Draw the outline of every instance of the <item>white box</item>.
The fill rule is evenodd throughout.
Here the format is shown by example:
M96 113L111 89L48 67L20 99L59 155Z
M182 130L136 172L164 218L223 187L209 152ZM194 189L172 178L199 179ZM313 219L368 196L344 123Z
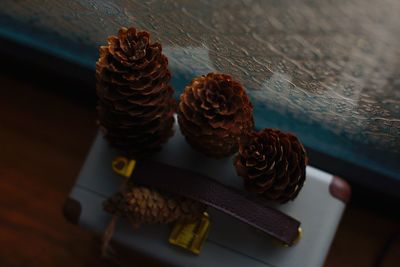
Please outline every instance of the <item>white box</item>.
M350 193L350 189L345 181L312 167L307 167L307 177L304 187L295 201L282 205L275 206L280 210L299 220L303 231L302 237L299 243L289 248L277 246L271 239L249 226L217 210L210 208L211 225L210 232L200 255L194 255L182 249L169 244L168 239L171 229L171 225L145 225L135 230L126 222L120 219L113 237L114 240L128 247L175 266L260 266L305 266L310 267L323 265L325 259ZM122 177L113 172L111 165L112 160L118 155L99 134L94 143L64 209L68 219L102 235L112 216L102 210L102 202L117 191L122 181ZM193 150L186 142L177 128L174 137L170 139L161 152L155 156L154 160L158 161L204 174L225 184L239 188L242 188L242 179L236 175L232 163L232 158L213 160Z

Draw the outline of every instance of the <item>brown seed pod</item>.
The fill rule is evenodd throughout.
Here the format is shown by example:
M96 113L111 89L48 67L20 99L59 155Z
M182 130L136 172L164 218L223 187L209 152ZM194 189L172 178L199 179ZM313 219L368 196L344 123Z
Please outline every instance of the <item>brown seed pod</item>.
M235 159L234 164L238 175L244 178L245 186L248 191L254 192L263 195L268 199L283 203L294 199L298 194L304 183L306 176L305 169L306 171L307 157L305 149L296 136L273 129L264 129L264 130L250 134L245 142L240 143L239 152Z
M209 73L208 75L195 78L185 89L180 98L180 102L178 108L178 120L181 131L191 145L196 149L210 156L219 157L229 156L237 151L240 138L252 131L254 124L252 112L253 108L251 103L242 85L238 82L233 80L231 76L223 74Z
M127 218L135 224L139 225L145 223L169 223L177 220L186 221L191 221L200 217L205 210L205 205L193 200L182 197L159 192L155 190L139 186L134 186L123 192L117 194L105 201L103 206L106 211L112 214Z
M174 120L173 116L174 110L173 90L169 84L171 76L167 66L169 61L162 53L161 44L151 42L149 33L145 31L138 31L134 28L121 28L116 36L109 36L108 45L100 47L100 56L96 64L97 91L98 101L97 109L98 113L98 122L107 140L127 156L139 158L158 150L161 146L173 133L172 128Z

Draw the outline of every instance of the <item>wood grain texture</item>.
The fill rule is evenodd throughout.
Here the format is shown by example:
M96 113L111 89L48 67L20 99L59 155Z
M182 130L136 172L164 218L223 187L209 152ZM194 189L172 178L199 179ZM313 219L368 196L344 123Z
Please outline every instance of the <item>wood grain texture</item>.
M49 81L33 87L29 81L22 81L15 77L1 75L0 108L0 185L0 266L109 266L110 264L100 259L98 238L88 231L67 223L63 217L61 208L76 178L96 131L94 107L81 104L75 99L61 95L59 91L52 91L51 84L59 84L48 76Z
M28 78L21 78L19 74L7 74L2 70L0 77L0 169L0 266L112 266L116 264L100 259L98 245L100 239L88 231L67 223L62 215L61 207L73 184L96 132L94 105L76 97L71 97L68 93L68 88L77 85L60 82L47 76L39 81ZM364 206L351 205L345 213L326 263L326 267L341 266L371 266L380 249L388 237L400 228L399 220L381 214ZM384 266L396 266L400 259L399 246L397 243L391 250L384 262ZM149 260L133 253L131 257L135 266L158 266ZM51 90L55 86L61 86L63 90Z

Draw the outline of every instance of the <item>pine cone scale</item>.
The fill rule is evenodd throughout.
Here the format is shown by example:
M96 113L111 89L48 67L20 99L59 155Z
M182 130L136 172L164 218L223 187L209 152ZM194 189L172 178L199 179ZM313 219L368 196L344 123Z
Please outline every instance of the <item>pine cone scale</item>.
M305 170L307 162L307 156L304 148L297 138L291 134L286 134L274 129L264 129L263 131L250 134L245 141L240 144L239 153L235 159L235 166L238 175L244 178L245 188L250 191L261 194L268 199L275 200L283 203L294 199L298 194L305 180Z
M190 221L199 218L205 209L205 205L190 199L161 193L155 190L151 190L145 187L135 186L124 192L119 193L105 201L103 205L105 210L113 214L117 214L124 217L127 217L137 223L169 223L177 220Z
M197 150L199 150L207 155L218 157L228 156L237 151L239 139L253 129L254 124L252 114L252 106L242 86L228 75L211 73L206 76L197 77L186 87L184 92L181 96L178 108L178 121L182 133L188 142Z
M100 127L104 132L105 138L115 147L128 156L138 158L145 156L159 150L161 146L173 134L173 89L168 85L171 77L168 67L168 60L162 53L162 49L160 43L151 43L149 33L142 31L138 31L134 28L121 28L116 36L108 37L108 45L100 47L100 57L96 64L97 94L99 98L98 105L98 120Z

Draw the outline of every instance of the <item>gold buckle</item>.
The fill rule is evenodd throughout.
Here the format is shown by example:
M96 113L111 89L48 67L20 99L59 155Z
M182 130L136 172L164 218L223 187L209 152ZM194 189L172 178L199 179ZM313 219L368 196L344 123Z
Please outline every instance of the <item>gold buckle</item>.
M209 231L210 221L208 213L204 212L201 218L196 221L192 222L184 223L180 222L176 222L173 228L169 238L169 243L183 248L195 254L200 254L202 247L207 236Z
M129 178L131 175L136 165L136 161L132 159L130 161L128 158L121 156L117 156L112 162L112 169L117 173L125 177Z
M292 246L298 244L301 238L302 238L303 232L301 227L299 227L298 230L298 234L296 238L293 242ZM273 244L278 247L283 247L287 248L290 247L290 246L276 239L273 239Z

